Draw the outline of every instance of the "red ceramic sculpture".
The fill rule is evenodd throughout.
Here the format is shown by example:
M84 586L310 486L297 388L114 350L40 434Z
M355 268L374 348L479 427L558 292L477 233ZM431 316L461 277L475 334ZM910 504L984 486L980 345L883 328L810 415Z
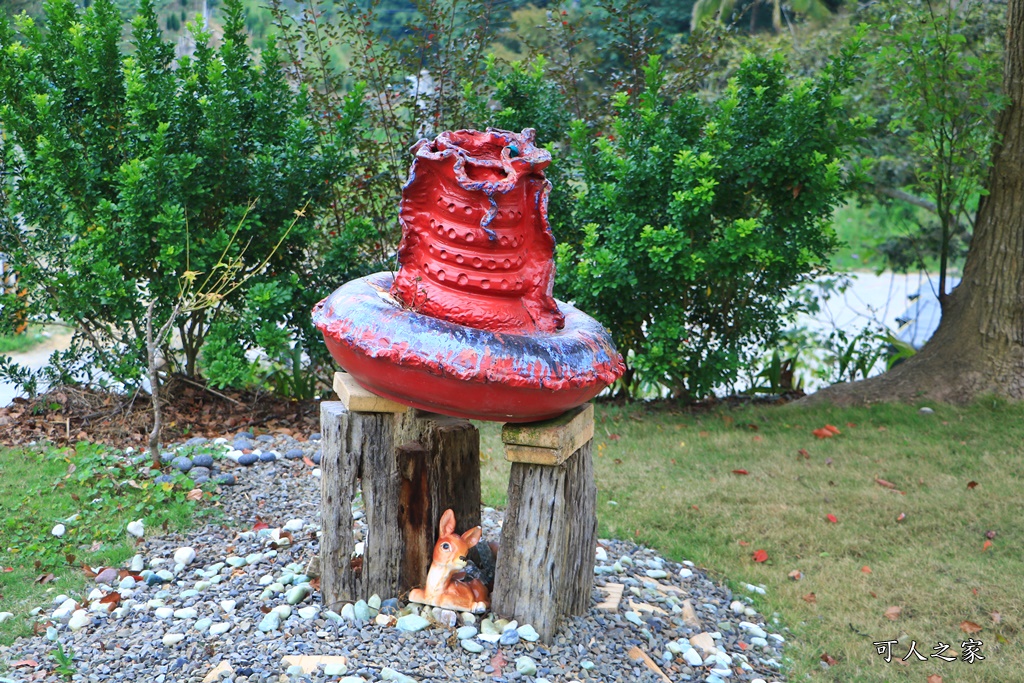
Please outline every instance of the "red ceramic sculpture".
M336 361L367 389L407 405L454 416L513 422L548 419L589 400L619 377L625 368L605 329L593 319L552 297L554 240L546 216L550 184L542 175L551 154L535 146L532 128L516 133L491 129L442 133L434 142L420 141L413 149L415 156L399 213L403 229L398 274L380 273L347 283L315 307L313 317Z
M434 548L432 559L424 588L413 588L409 594L409 601L452 610L479 613L485 612L489 606L489 591L480 579L467 579L463 572L468 563L467 557L470 549L478 544L481 537L481 528L477 526L460 535L455 534L456 523L453 511L449 509L443 513L439 526L440 536Z

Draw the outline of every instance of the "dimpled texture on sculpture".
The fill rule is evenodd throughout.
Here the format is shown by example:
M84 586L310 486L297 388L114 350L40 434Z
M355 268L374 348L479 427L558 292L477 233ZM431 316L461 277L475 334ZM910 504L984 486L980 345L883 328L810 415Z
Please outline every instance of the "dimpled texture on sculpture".
M414 148L415 160L403 192L400 215L404 235L397 254L401 268L391 292L406 306L429 316L475 328L511 333L556 332L565 322L552 295L554 238L547 220L547 203L551 186L542 173L551 161L550 153L534 145L534 130L528 129L519 134L491 129L485 132L463 131L441 133L432 143L422 139Z

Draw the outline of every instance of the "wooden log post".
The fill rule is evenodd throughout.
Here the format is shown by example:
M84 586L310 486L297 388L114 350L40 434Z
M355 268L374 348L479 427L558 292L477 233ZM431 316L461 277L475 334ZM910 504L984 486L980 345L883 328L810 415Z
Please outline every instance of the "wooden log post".
M523 425L506 424L502 434L507 459L513 462L508 491L508 502L497 563L492 609L498 615L533 625L545 643L552 640L562 617L585 613L590 608L597 531L596 495L591 448L593 433L593 405L585 404L553 420Z
M340 609L340 605L377 594L384 598L403 596L411 588L425 583L440 518L445 509L453 508L460 532L480 524L479 432L469 421L413 410L370 393L344 373L336 373L335 388L342 401L321 403L322 461L322 530L320 560L322 600L328 609ZM365 509L366 533L362 558L356 558L351 504L361 487Z

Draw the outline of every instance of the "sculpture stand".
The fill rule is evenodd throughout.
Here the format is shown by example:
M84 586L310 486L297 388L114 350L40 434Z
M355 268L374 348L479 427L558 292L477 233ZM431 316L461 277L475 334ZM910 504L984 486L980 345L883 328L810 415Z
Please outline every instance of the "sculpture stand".
M502 434L507 460L513 462L508 490L508 505L503 526L491 607L495 614L533 625L545 642L551 642L561 617L586 613L590 606L594 575L596 534L596 490L591 449L594 428L593 407L589 402L551 420L526 424L505 424Z
M321 403L322 463L322 533L320 553L321 585L324 607L337 611L343 603L369 598L374 592L384 598L401 596L425 581L442 512L453 509L461 532L480 524L479 432L469 421L415 410L367 392L345 373L335 374L334 388L341 400ZM366 515L366 534L362 558L355 557L352 506L360 482Z

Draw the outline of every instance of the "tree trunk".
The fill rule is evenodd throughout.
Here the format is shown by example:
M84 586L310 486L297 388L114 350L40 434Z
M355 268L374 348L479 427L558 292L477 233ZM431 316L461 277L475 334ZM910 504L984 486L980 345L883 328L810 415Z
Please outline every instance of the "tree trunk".
M861 403L882 400L917 400L922 398L963 403L986 393L1024 400L1024 0L1009 0L1003 86L1010 103L996 121L1000 140L993 150L993 162L987 186L989 192L979 209L961 284L949 295L938 330L916 356L881 376L853 384L837 385L815 394L813 400L827 400L837 403Z

